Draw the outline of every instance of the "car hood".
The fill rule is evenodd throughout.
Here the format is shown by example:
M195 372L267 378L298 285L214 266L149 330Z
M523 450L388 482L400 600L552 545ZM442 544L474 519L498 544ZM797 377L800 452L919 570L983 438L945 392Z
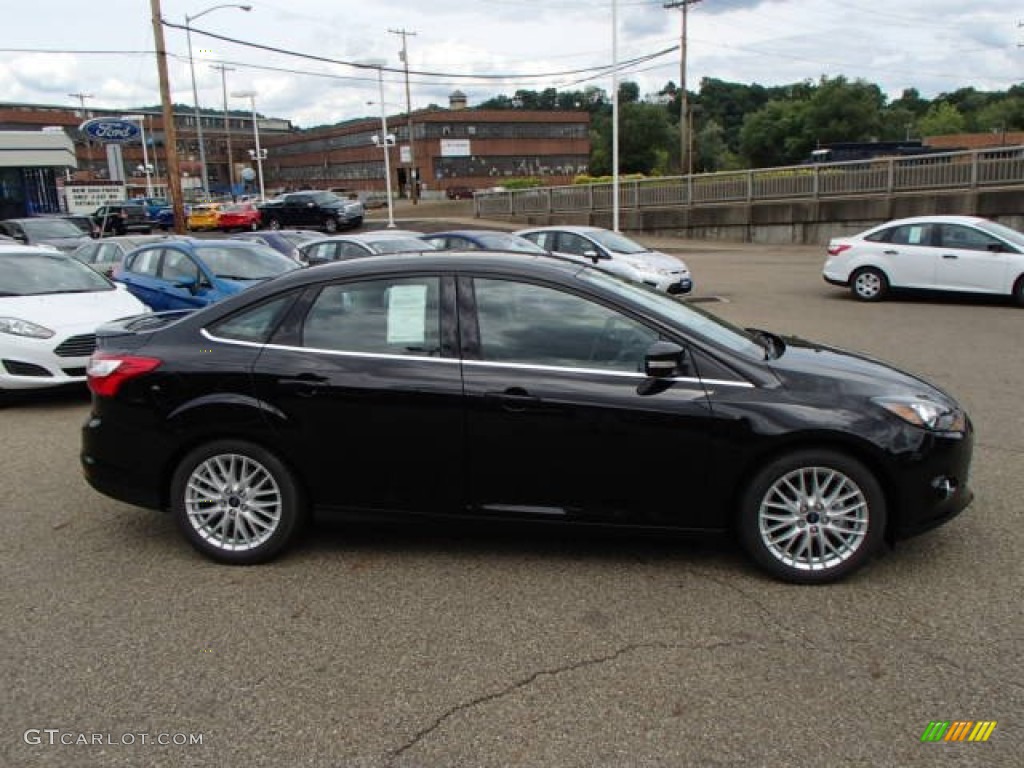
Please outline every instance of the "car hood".
M62 251L67 252L73 251L79 246L87 242L93 241L89 236L83 233L83 236L59 237L46 237L35 240L32 244L50 245L57 248Z
M0 298L0 315L20 318L56 330L86 326L94 327L107 321L133 315L148 313L149 309L126 290L116 289L110 291L6 297Z
M626 254L615 252L615 259L631 265L641 269L677 271L688 269L686 264L680 259L658 251L645 251L643 252Z
M785 350L781 356L767 362L768 366L786 386L806 392L820 391L824 396L842 394L866 397L889 396L925 396L953 407L957 406L956 401L941 389L919 377L867 356L793 337L785 337Z

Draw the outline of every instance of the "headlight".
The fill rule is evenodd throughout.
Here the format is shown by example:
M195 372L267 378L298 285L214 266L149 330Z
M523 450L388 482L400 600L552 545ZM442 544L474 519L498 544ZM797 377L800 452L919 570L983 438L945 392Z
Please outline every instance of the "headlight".
M13 335L34 338L45 339L50 338L55 335L55 331L40 325L16 318L4 317L0 317L0 332L7 333Z
M921 398L911 398L875 398L874 402L910 424L930 430L946 432L962 432L966 430L966 415L962 410Z

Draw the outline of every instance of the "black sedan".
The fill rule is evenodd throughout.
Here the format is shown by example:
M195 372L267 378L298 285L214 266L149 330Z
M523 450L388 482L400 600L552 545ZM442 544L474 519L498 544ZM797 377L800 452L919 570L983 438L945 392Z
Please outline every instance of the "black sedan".
M93 412L83 429L82 466L95 489L123 501L172 512L186 537L203 553L227 564L265 562L287 547L312 510L380 519L411 515L692 531L734 531L754 561L778 578L805 583L832 581L859 568L884 542L922 532L954 517L972 501L967 481L973 441L972 424L954 399L921 379L852 353L770 333L737 329L690 305L586 265L548 256L435 252L354 259L282 276L197 312L130 319L102 326L89 370Z

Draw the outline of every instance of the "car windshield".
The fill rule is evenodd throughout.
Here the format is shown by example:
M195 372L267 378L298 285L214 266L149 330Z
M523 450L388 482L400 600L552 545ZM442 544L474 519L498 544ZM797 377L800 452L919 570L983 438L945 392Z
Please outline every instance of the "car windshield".
M545 249L525 238L511 234L497 233L476 234L475 239L488 249L532 253L548 253Z
M224 279L247 280L264 280L300 267L297 263L274 250L260 244L238 243L237 247L223 244L196 246L197 255L216 276Z
M622 235L611 231L601 230L589 231L585 234L612 252L625 254L648 253L649 249Z
M21 253L0 253L0 297L96 292L114 290L113 284L101 275L73 258L57 253Z
M736 352L757 360L765 359L765 347L756 341L754 335L727 322L688 303L638 283L624 280L598 269L584 267L579 274L581 278L596 283L640 304L647 309L675 325Z
M64 219L37 219L33 220L23 220L21 224L26 233L33 238L78 237L84 235L80 229L70 222Z
M388 238L363 243L377 254L390 253L415 252L428 250L434 250L434 246L424 241L414 238Z
M1004 239L1019 248L1024 249L1024 234L1005 225L992 221L977 222L977 227L982 230L997 237Z

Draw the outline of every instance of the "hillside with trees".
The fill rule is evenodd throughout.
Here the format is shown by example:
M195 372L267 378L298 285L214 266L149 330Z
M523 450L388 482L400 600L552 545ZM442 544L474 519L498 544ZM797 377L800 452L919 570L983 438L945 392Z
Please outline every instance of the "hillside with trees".
M878 86L863 80L849 80L842 76L779 86L748 85L704 77L697 92L687 94L693 113L693 169L698 172L798 164L816 147L832 142L893 141L948 134L987 132L1004 133L1024 130L1024 83L1003 91L986 92L967 87L926 100L913 88L890 100ZM680 171L679 88L671 81L656 94L642 98L636 82L620 82L620 169L621 173L670 174ZM512 96L498 96L478 105L487 109L585 109L591 113L591 175L611 173L611 99L604 90L592 87L579 91L518 91Z

